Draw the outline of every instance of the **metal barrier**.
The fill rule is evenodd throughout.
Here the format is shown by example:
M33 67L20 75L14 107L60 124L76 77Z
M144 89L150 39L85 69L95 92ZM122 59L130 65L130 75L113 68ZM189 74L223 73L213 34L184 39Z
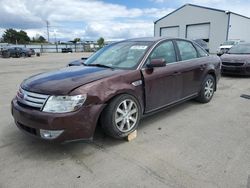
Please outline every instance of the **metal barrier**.
M21 45L9 44L1 44L0 42L0 49L2 49L12 47L18 47L31 48L35 50L35 53L61 53L63 48L71 48L73 52L84 52L93 51L96 49L92 47L94 45L92 44L88 44L84 43L78 44L25 44Z

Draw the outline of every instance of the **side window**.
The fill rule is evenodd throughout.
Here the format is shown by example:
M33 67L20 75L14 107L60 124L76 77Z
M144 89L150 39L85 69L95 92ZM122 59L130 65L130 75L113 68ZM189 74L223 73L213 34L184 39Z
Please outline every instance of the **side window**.
M200 57L203 57L208 56L208 53L203 50L200 46L196 45L195 45Z
M180 52L181 59L183 60L187 60L197 58L197 52L193 45L191 45L193 44L187 41L183 41L177 40L176 42Z
M161 58L165 59L166 63L169 63L176 62L176 55L173 43L171 42L173 41L167 41L162 43L154 49L149 58L150 59L163 59Z

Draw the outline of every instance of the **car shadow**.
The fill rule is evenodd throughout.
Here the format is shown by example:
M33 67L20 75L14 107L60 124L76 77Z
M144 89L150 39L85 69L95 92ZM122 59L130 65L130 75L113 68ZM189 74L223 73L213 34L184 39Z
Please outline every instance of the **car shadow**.
M82 141L72 142L64 144L54 143L42 140L28 136L17 129L5 136L9 138L14 138L11 142L7 142L0 147L7 147L12 150L13 154L19 155L24 158L27 158L35 160L45 160L56 161L61 160L67 158L71 158L75 160L79 158L83 158L99 151L104 152L111 150L112 147L118 147L123 144L125 145L130 143L123 139L120 140L112 138L106 135L102 130L100 126L97 126L94 136L94 139L91 141ZM152 126L153 123L167 118L176 113L180 113L192 105L202 105L192 100L191 100L168 109L163 110L142 119L140 123L138 128L138 132L143 132L148 126ZM10 126L15 126L13 122ZM137 140L135 139L133 142Z

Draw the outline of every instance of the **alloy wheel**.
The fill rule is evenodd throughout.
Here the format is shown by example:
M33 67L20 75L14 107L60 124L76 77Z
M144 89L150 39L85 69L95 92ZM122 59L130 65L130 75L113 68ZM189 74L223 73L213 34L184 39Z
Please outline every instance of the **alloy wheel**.
M138 109L137 105L133 100L129 99L125 99L117 106L115 114L115 124L119 131L123 132L127 132L133 129L136 124L138 120Z
M214 90L214 84L212 79L208 79L205 84L204 93L205 97L208 99L209 99L213 96Z

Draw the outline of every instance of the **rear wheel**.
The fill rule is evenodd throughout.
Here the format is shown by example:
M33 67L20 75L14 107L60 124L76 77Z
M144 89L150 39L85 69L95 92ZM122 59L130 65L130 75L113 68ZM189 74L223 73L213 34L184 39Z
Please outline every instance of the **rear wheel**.
M215 80L213 76L211 75L207 75L204 80L202 84L202 85L199 96L197 97L197 101L201 102L202 103L207 103L212 99L215 89Z
M106 134L107 134L112 137L117 138L123 138L127 136L137 128L141 115L141 109L139 104L136 98L130 95L124 94L116 97L110 102L104 111L101 116L101 123L102 127Z

